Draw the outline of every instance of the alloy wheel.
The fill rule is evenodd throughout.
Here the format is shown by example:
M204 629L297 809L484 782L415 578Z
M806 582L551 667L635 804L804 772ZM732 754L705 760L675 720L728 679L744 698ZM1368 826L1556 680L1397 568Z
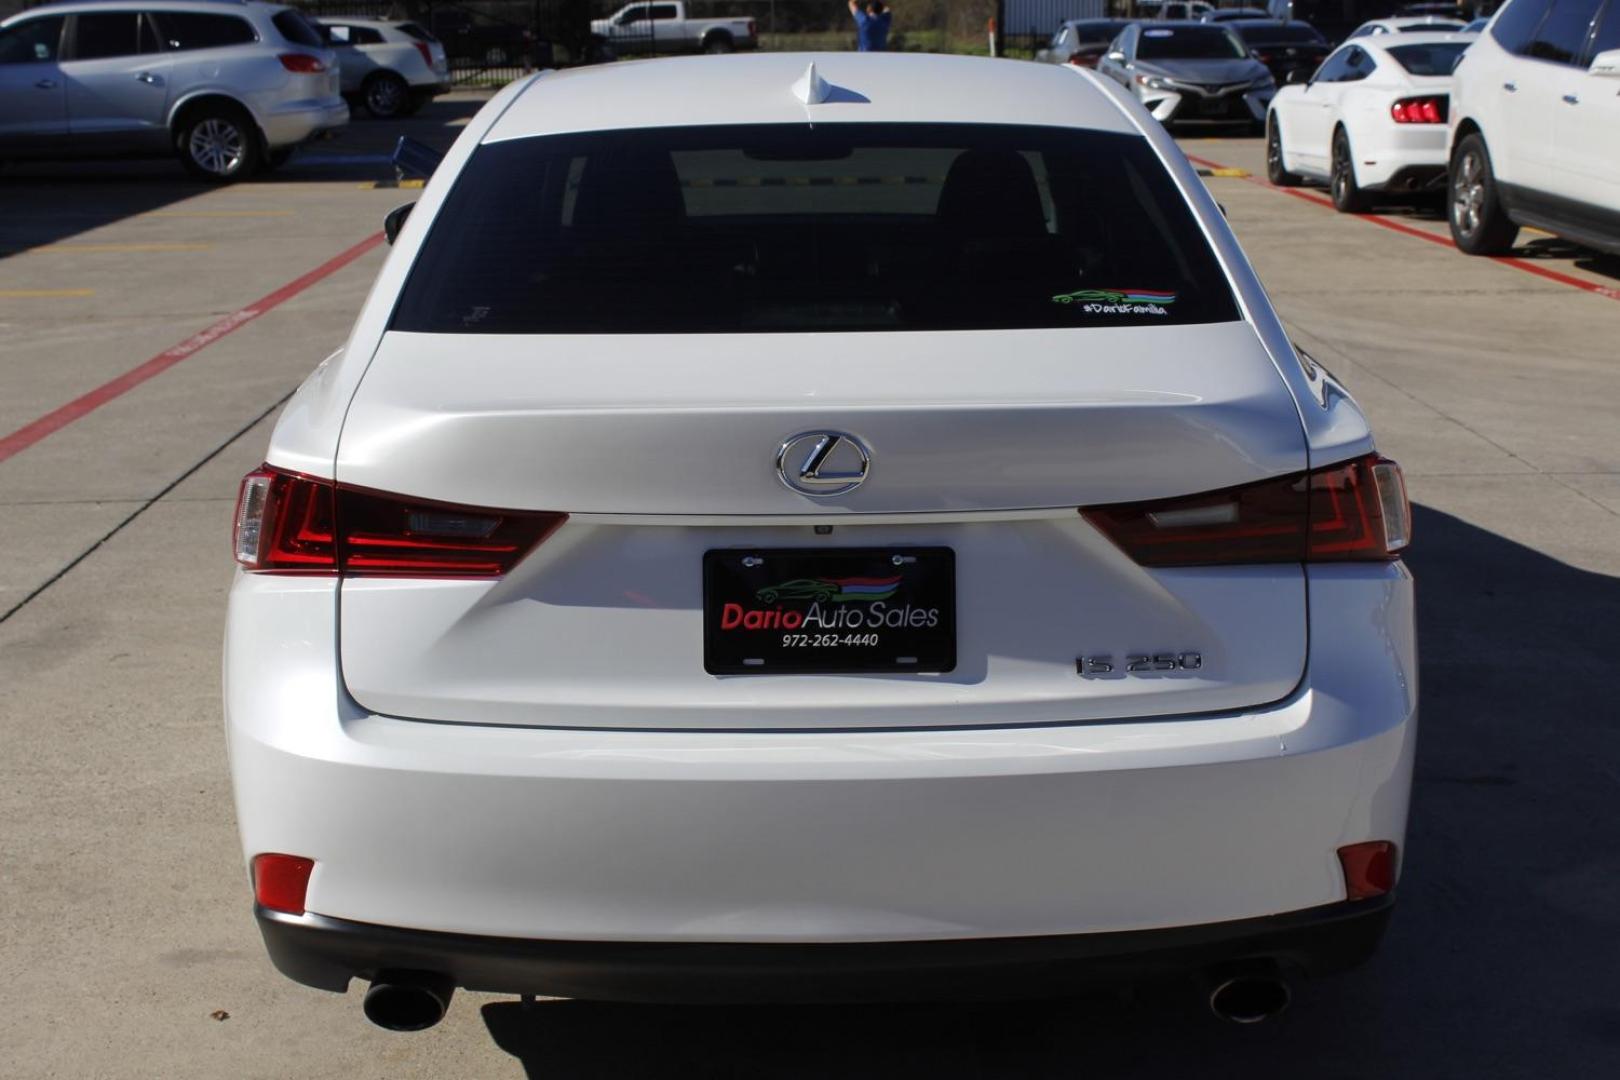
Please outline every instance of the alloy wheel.
M217 117L210 117L200 122L192 129L188 142L188 152L198 167L209 174L222 177L230 175L240 169L244 158L244 138L241 129L229 120Z
M379 116L391 116L401 108L405 91L399 80L392 78L377 78L367 87L366 102L368 110Z
M1477 151L1468 148L1460 157L1452 183L1452 210L1453 220L1459 232L1470 236L1479 231L1484 209L1485 191L1483 164Z

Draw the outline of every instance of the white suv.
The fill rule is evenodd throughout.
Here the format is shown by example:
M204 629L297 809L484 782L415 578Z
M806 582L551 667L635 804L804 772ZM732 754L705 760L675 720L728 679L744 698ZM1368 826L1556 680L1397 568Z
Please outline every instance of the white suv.
M1209 976L1217 1012L1254 1021L1282 1006L1288 973L1336 971L1373 951L1394 898L1416 736L1417 678L1404 490L1345 388L1297 353L1209 192L1161 126L1130 96L1085 69L949 56L762 53L574 69L515 82L472 118L413 208L344 347L297 391L240 494L224 668L230 765L260 927L275 964L295 980L335 991L367 979L366 1014L391 1029L435 1023L454 987L586 998L752 1000L1023 992L1171 974Z
M374 117L388 118L415 113L428 100L451 89L446 51L442 43L418 23L356 16L334 16L317 19L323 37L338 57L343 95L354 102L363 104Z
M273 4L227 0L90 0L38 7L0 23L0 159L96 157L175 154L190 172L209 181L235 180L284 162L299 144L346 124L350 112L340 95L335 60L307 19L295 9Z
M1472 254L1498 254L1510 250L1521 224L1541 228L1574 242L1611 252L1620 252L1620 0L1510 0L1455 69L1450 108L1449 220L1458 248Z

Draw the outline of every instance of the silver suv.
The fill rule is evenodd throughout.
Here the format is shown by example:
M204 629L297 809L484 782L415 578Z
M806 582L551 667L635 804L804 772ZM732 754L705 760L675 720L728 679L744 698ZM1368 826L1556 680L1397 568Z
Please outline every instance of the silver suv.
M349 112L340 92L337 60L302 13L286 6L245 0L82 0L37 7L0 23L0 159L137 156L175 153L192 174L211 181L235 180L283 163L298 145L347 123Z

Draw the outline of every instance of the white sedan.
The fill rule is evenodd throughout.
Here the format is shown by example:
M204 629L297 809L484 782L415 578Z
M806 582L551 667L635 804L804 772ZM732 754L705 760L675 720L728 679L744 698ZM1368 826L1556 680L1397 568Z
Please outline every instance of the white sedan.
M1407 507L1398 468L1379 455L1365 415L1332 375L1297 352L1217 205L1179 148L1138 102L1084 68L908 53L753 53L547 72L510 84L473 117L413 207L345 344L298 389L240 493L225 657L225 712L240 832L265 945L285 975L333 991L367 980L366 1015L391 1030L430 1026L458 988L600 999L754 1001L1036 992L1175 974L1206 977L1218 1014L1258 1021L1287 1002L1286 979L1354 965L1375 949L1397 889L1416 735L1417 681Z
M1464 21L1443 16L1429 15L1419 15L1370 20L1360 25L1348 35L1347 40L1365 37L1399 33L1454 32L1464 30Z
M1368 207L1368 192L1413 193L1436 190L1443 184L1447 161L1447 119L1453 67L1479 35L1459 33L1416 34L1351 40L1332 53L1306 82L1284 86L1273 98L1267 116L1267 172L1271 183L1288 187L1307 181L1328 183L1337 210L1358 213Z

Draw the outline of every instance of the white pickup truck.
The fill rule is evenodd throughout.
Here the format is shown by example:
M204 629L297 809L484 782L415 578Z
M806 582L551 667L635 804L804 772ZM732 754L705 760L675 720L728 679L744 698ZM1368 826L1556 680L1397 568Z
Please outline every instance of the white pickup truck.
M626 5L609 17L591 21L591 34L609 43L616 54L697 52L722 53L755 48L758 41L754 19L745 17L702 19L687 19L684 2L635 3Z

